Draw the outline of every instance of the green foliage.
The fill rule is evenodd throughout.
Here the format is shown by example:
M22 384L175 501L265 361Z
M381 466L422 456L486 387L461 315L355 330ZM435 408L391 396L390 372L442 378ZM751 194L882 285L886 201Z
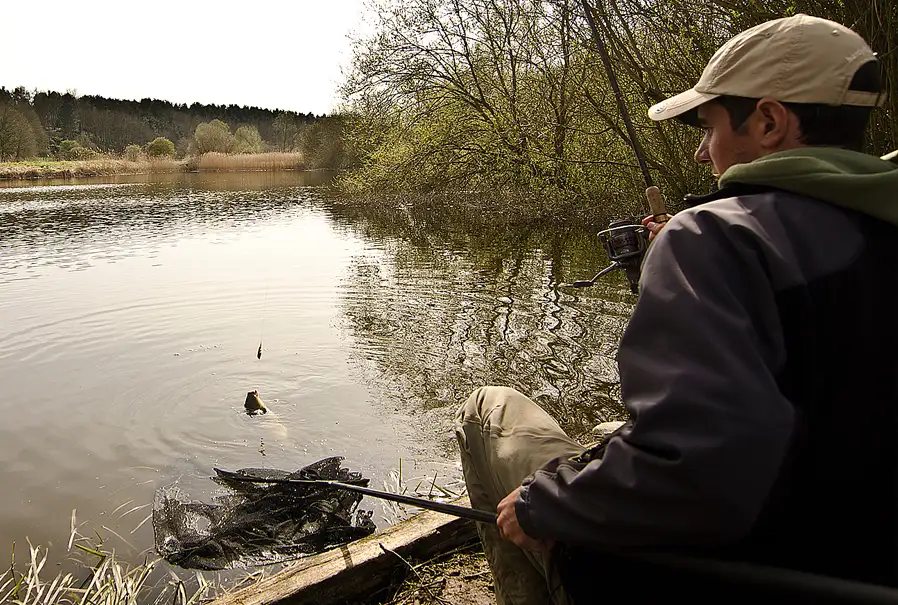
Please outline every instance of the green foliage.
M255 127L263 141L269 141L274 148L277 138L273 125L278 116L294 125L301 125L315 120L314 115L300 113L230 105L175 104L153 99L126 101L94 96L79 96L73 91L62 94L55 92L30 92L21 87L10 91L0 86L0 107L11 105L29 122L36 143L35 148L38 155L48 154L48 143L53 140L52 149L55 155L59 140L77 140L80 135L88 136L90 143L81 142L81 146L108 153L118 153L135 141L150 141L160 136L176 142L176 151L182 156L192 149L197 124L217 119L229 124L244 124ZM290 146L295 132L288 132Z
M236 148L236 140L230 131L230 127L222 121L217 119L207 123L201 123L196 128L194 137L195 141L196 151L199 154L210 152L231 153Z
M136 144L130 144L125 147L123 154L123 157L127 160L132 162L136 162L140 160L143 153L141 148L142 147Z
M175 147L173 142L166 138L162 137L158 137L148 144L146 152L149 157L172 157L175 153Z
M59 142L57 154L60 159L74 159L70 157L72 153L73 149L80 146L76 141L72 140L63 140Z
M92 149L82 146L77 140L64 140L59 143L58 157L63 160L86 160L95 158L100 154Z
M96 159L100 155L97 151L78 145L71 149L67 158L65 159L76 160L85 160Z
M298 132L298 126L296 117L286 112L279 112L273 121L271 127L272 135L272 139L275 149L282 152L292 151L294 148L294 139Z
M48 138L46 132L41 125L40 119L31 104L33 95L23 87L18 87L11 91L0 87L0 161L7 160L20 160L47 153Z
M234 149L236 153L262 153L264 146L262 139L256 127L251 125L241 125L236 131L234 136L235 142Z
M320 119L314 123L303 128L296 136L296 145L303 154L309 168L316 169L343 169L353 166L352 153L345 147L343 134L346 116L333 116Z
M342 122L341 146L360 167L341 179L344 189L359 192L458 190L490 192L498 190L536 190L549 199L578 200L584 208L600 200L603 205L635 213L641 210L645 188L604 68L593 45L581 3L574 0L494 2L490 0L384 0L379 9L373 35L355 41L353 63L342 91L349 108ZM838 0L713 0L657 0L598 0L595 15L651 171L669 200L711 188L713 177L691 159L700 133L676 123L657 124L648 120L647 108L667 95L692 87L713 52L730 36L760 22L799 11L854 25L880 54L889 86L889 106L875 118L870 138L872 151L879 153L898 147L898 52L898 3L881 0L853 4ZM308 153L315 153L315 124L299 137Z
M36 155L38 147L38 143L34 130L26 117L12 104L0 105L0 161L12 161L24 159Z

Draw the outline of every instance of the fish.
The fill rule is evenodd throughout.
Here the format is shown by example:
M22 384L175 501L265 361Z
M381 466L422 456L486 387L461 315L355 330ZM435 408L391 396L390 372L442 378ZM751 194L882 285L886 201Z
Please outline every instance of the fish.
M261 341L257 352L257 359L261 359L262 353L262 344Z
M251 415L264 414L269 411L262 401L256 389L247 393L245 401L245 407L247 414Z

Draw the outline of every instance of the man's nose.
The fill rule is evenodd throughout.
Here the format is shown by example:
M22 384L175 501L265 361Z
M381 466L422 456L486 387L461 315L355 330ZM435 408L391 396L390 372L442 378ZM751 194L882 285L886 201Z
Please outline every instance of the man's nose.
M702 164L711 163L711 159L708 150L707 141L704 137L701 142L694 155L694 158L697 163Z

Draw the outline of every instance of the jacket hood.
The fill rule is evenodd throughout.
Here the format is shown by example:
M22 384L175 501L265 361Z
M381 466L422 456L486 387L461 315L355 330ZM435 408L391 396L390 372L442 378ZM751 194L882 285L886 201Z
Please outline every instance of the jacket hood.
M771 187L820 200L867 214L898 226L898 165L864 153L831 147L805 147L771 154L745 164L738 164L729 168L719 179L719 186L723 188L736 183Z

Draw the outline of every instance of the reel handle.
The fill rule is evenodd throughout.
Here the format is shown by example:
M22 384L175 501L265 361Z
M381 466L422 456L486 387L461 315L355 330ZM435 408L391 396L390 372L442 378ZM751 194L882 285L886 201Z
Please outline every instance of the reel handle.
M666 211L665 202L658 187L656 186L649 186L646 190L645 194L651 211L653 215L653 222L662 223L667 222L670 218Z

